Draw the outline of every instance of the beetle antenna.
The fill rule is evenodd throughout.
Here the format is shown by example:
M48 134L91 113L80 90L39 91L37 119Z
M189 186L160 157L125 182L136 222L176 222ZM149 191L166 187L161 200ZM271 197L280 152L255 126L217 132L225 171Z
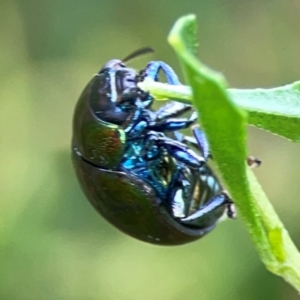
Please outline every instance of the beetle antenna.
M145 54L149 53L153 53L155 51L150 47L144 47L142 48L141 48L133 52L127 56L121 61L123 62L127 62L132 59Z

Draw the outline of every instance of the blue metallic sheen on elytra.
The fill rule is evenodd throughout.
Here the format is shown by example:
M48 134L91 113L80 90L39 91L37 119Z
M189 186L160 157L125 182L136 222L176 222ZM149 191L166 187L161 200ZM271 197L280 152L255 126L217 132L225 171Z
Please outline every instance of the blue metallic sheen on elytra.
M198 127L193 129L194 138L184 136L176 130L188 129L197 119L197 115L189 105L171 101L154 112L151 108L154 99L147 93L139 89L137 83L148 78L159 81L159 71L163 72L169 84L180 84L177 76L170 66L160 61L149 62L145 69L138 73L134 70L125 66L123 61L115 59L106 63L99 73L94 76L81 95L76 106L73 122L73 163L81 186L90 202L108 221L124 232L134 237L147 242L164 245L173 245L186 243L199 238L211 230L227 208L228 215L232 215L231 208L232 202L222 188L218 180L206 163L209 156L209 148L204 134ZM183 119L182 114L191 112L190 116ZM143 49L136 52L142 53Z

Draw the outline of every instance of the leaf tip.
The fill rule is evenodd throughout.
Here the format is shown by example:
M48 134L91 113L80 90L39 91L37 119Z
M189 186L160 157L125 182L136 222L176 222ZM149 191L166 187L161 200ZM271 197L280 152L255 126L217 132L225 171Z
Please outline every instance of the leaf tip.
M171 45L178 44L178 43L180 40L178 37L182 31L185 27L191 24L196 24L196 15L194 14L189 14L179 18L175 23L170 32L168 37L168 41Z

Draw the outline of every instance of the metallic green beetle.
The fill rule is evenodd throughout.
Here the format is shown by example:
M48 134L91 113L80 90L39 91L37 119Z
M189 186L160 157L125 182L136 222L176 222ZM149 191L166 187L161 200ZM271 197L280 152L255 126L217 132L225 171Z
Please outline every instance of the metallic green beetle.
M158 72L162 70L170 84L181 84L174 72L166 63L158 61L150 62L145 69L138 73L124 65L124 61L147 50L143 49L134 53L123 60L110 60L91 80L82 93L75 108L73 124L72 157L77 176L85 195L99 213L117 228L129 235L146 242L162 245L177 245L187 243L200 238L213 229L220 217L226 212L229 217L233 217L233 203L223 190L218 180L206 163L209 157L209 148L203 132L198 128L193 128L194 138L186 137L179 133L178 130L190 127L198 117L194 112L189 118L179 118L182 114L193 110L191 106L172 101L168 103L155 112L150 109L154 99L148 94L138 88L137 83L148 77L158 81Z

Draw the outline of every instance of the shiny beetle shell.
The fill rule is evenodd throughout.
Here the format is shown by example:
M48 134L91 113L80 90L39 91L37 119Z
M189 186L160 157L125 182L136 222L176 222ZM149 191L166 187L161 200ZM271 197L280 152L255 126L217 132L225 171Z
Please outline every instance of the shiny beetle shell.
M123 172L100 169L89 164L80 159L76 154L73 154L73 162L75 166L78 179L86 196L97 211L109 222L123 232L133 237L146 242L154 244L167 245L178 245L188 243L200 238L214 227L214 224L204 229L191 229L179 223L172 218L155 194L152 187L134 175ZM222 214L223 210L219 213Z
M73 164L82 189L90 202L101 215L113 225L123 232L135 238L149 243L163 245L175 245L184 244L200 238L211 230L223 214L229 202L219 182L203 159L203 164L196 176L196 191L192 193L190 198L198 205L204 205L204 209L199 210L200 219L194 219L190 215L178 221L167 208L165 203L170 201L163 201L154 185L150 184L143 175L139 176L124 166L121 161L131 152L124 153L129 145L126 128L135 128L138 109L127 109L128 103L135 103L143 101L145 107L149 107L152 100L147 98L137 90L136 79L138 75L134 70L127 68L120 60L112 60L103 67L100 72L93 77L82 93L77 103L74 114L73 123L72 156ZM188 157L199 159L190 150L177 141L166 138L164 145L176 159L182 160L182 153ZM181 120L168 123L159 123L168 128L191 125L190 119L182 125ZM160 61L168 76L170 67ZM175 80L172 84L176 84L176 79L171 72L170 81ZM155 124L149 127L155 130L160 127ZM154 68L149 64L148 72L152 72ZM158 132L157 141L161 142L161 136ZM179 195L175 190L173 201ZM135 89L135 96L129 93ZM127 102L122 107L124 98ZM196 192L198 200L193 197ZM154 80L158 76L154 73ZM168 114L168 106L165 110ZM181 110L185 112L185 107ZM151 115L149 110L149 119Z

